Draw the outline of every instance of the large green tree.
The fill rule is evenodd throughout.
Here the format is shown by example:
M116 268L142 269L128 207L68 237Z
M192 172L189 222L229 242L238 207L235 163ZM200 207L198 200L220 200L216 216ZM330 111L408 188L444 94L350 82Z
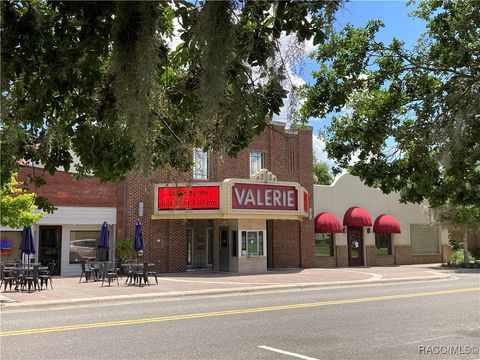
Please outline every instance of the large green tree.
M146 1L28 1L1 1L1 94L2 100L1 123L1 179L4 183L18 166L19 160L41 164L52 174L59 166L69 171L74 153L81 159L77 169L80 175L93 174L106 181L122 179L134 168L147 172L161 168L172 168L182 171L191 168L192 147L219 150L234 155L248 144L265 126L265 116L279 112L287 95L287 61L279 54L281 36L295 34L300 43L311 38L317 44L322 42L331 25L339 1ZM179 45L172 49L171 40L178 33L180 37Z
M395 39L389 44L376 40L376 34L383 24L373 20L363 29L348 25L319 47L314 56L321 66L314 74L315 82L305 90L306 101L302 110L304 118L332 116L332 122L323 134L329 157L336 160L340 166L359 176L367 185L381 188L384 192L399 191L403 201L419 202L426 198L434 208L443 205L480 207L480 1L427 0L417 3L413 15L426 21L426 32L418 41L417 45L409 50L402 41Z

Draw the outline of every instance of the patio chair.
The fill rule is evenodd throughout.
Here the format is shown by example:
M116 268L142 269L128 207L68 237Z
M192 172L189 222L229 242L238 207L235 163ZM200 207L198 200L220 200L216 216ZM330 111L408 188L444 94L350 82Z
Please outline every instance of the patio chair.
M85 261L81 261L80 263L82 271L80 277L79 282L80 284L83 275L85 278L85 282L88 282L90 279L93 273L93 270L86 266L86 262Z
M154 276L155 278L156 283L158 286L158 275L154 268L155 265L150 263L144 263L144 267L146 270L146 276L148 283L150 286L149 277Z
M21 282L21 290L23 291L25 287L28 287L28 291L30 294L32 287L34 291L38 289L40 292L40 285L38 277L39 269L40 265L34 265L31 273L27 273L23 278Z
M55 266L56 265L54 260L50 260L47 265L48 269L49 270L44 270L39 272L39 276L38 277L40 281L40 286L41 290L43 288L43 284L45 284L46 290L48 287L48 283L50 280L50 284L52 291L53 289L52 276Z
M12 285L15 285L15 290L17 289L20 284L21 278L19 271L15 269L5 270L5 266L3 266L0 270L0 289L2 284L4 285L4 292L6 292L6 289L8 285L9 287L10 292L12 289Z
M107 281L109 286L114 279L116 279L117 283L118 286L119 284L117 272L115 266L115 262L103 262L105 263L101 263L100 270L101 275L102 273L102 287L104 286L104 282Z

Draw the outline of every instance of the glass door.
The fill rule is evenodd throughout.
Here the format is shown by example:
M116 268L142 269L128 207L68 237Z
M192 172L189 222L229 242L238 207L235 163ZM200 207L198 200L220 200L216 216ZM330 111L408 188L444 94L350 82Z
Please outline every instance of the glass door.
M61 255L61 226L40 226L39 233L40 234L39 239L38 260L42 265L46 266L51 260L55 261L55 266L54 270L53 275L60 275Z
M348 227L348 250L349 266L364 266L363 255L363 227Z

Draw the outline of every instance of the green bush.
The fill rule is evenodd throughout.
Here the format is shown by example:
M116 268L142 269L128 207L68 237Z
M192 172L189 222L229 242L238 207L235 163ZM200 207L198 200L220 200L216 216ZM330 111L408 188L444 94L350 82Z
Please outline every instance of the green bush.
M125 238L118 239L115 243L115 251L116 257L118 257L125 261L126 260L134 257L135 256L135 252L133 246L133 239L129 237L123 237Z
M465 266L466 267L476 267L475 257L470 253L468 253L469 258L470 262L469 264L464 264L464 253L463 249L460 249L456 250L452 250L451 255L450 260L451 258L450 264L455 267Z

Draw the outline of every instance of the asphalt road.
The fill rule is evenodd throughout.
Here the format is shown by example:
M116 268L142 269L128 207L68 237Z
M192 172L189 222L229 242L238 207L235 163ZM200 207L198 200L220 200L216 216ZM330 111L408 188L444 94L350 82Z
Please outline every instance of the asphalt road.
M480 359L480 274L458 274L458 279L437 281L378 285L293 292L201 298L177 301L161 301L149 303L18 313L6 313L1 315L0 355L2 360L29 359L130 359L303 359L307 360L324 359Z

